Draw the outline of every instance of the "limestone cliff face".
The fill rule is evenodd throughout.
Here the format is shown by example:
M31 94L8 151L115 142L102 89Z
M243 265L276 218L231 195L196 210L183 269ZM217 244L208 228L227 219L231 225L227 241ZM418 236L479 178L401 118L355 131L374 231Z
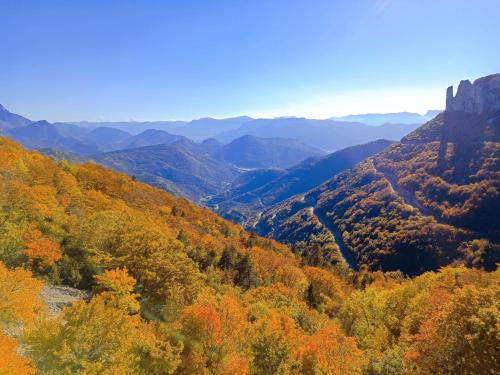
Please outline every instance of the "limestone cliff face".
M473 156L476 149L480 149L485 141L494 142L500 142L500 73L476 79L473 84L468 80L461 81L454 97L452 86L447 89L446 108L441 129L440 146L438 158L438 165L444 165L447 146L450 141L454 146L454 157L466 159Z
M469 113L482 116L495 115L500 114L500 73L488 76L477 79L473 84L468 80L461 81L458 87L456 95L453 97L453 85L447 89L446 106L446 111L455 111Z

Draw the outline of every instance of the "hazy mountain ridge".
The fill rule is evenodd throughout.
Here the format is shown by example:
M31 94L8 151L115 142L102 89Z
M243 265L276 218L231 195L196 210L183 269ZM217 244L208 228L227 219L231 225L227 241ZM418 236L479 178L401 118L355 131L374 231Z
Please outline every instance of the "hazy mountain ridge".
M245 135L250 135L262 138L293 138L310 146L327 151L334 151L358 144L367 143L379 139L398 140L425 122L425 116L413 114L414 121L393 123L388 124L384 122L375 126L364 124L360 121L341 121L333 119L319 120L295 117L285 117L265 119L256 119L246 116L223 119L204 118L185 122L121 122L104 122L100 123L76 122L72 123L88 128L105 127L111 127L137 134L142 130L150 129L163 130L173 134L185 136L196 141L200 141L210 138L214 138L224 143L228 143ZM372 115L355 115L361 117L366 116L370 118L374 116L382 117L386 114L374 114ZM388 116L397 114L388 114Z
M220 157L229 162L240 167L247 168L287 168L296 164L309 157L325 155L323 151L314 148L294 139L280 138L260 138L248 135L232 140L229 144L222 146Z
M165 131L153 129L148 129L134 136L130 141L125 148L137 148L141 147L154 145L159 144L166 144L176 142L185 138L182 136L172 134Z
M208 138L212 138L219 133L230 130L234 130L238 128L243 124L253 119L247 116L241 116L232 118L218 119L208 117L186 121L147 121L143 122L137 121L115 121L93 122L81 121L68 123L84 128L91 129L102 127L109 127L128 132L134 135L137 135L145 130L150 129L166 131L173 134L184 136L196 141L202 141Z
M405 135L417 128L419 124L406 124L396 125L392 124L377 126L368 126L358 122L349 122L329 120L314 120L302 118L278 118L274 119L259 119L247 122L238 129L233 131L224 132L215 137L223 142L228 142L238 137L245 135L251 135L264 138L269 137L282 137L298 139L307 144L329 152L360 144L367 143L378 139L399 140Z
M237 178L248 169L282 169L289 168L311 157L317 158L324 155L322 149L335 148L347 144L358 144L365 139L370 140L379 134L391 135L387 138L406 134L414 125L396 125L373 127L357 123L350 123L327 120L312 120L296 118L284 118L256 120L245 116L219 120L207 118L186 122L156 122L138 123L134 122L98 123L49 123L45 121L33 122L21 120L4 110L13 120L3 132L28 148L40 149L55 158L61 158L65 153L72 160L92 159L120 171L184 197L206 204L215 196L219 196L210 204L215 208L220 197ZM256 191L257 196L244 196L244 201L238 203L239 209L245 212L243 218L231 218L246 221L254 209L272 204L260 201L258 195L263 194L264 199L276 204L276 199L268 198L274 194L278 194L280 200L290 196L286 194ZM211 135L222 134L227 143L223 143L217 138L207 138L199 144L184 136L157 129L145 129L139 132L143 126L161 127L202 139ZM260 202L249 211L239 204L252 205L255 199ZM286 191L291 185L290 181L282 181L283 185L278 190ZM147 148L154 145L174 145L170 146ZM133 129L135 133L131 134L123 129ZM309 146L319 142L322 147ZM261 136L250 135L246 133L256 133ZM311 163L317 159L311 159L305 163ZM291 189L296 193L303 189ZM244 135L233 139L239 133ZM305 138L309 142L303 142L301 138ZM234 191L246 188L241 186Z
M350 115L339 117L332 117L332 120L352 122L360 122L367 125L374 126L389 124L422 124L427 122L443 111L439 110L429 110L423 115L416 113L408 112L404 112L381 114L370 114Z
M37 122L33 122L25 126L8 129L4 131L4 134L21 143L26 147L31 149L48 148L54 148L66 152L70 152L82 155L88 155L98 153L99 149L98 145L93 142L87 142L75 138L62 136L57 130L55 126L45 121L39 121Z
M77 122L53 123L60 135L84 142L100 144L102 151L109 151L127 147L126 142L130 135L136 136L147 130L157 130L166 132L172 135L183 136L196 141L201 141L211 138L227 143L246 135L250 135L262 138L289 138L297 140L315 148L328 151L338 150L350 146L369 142L381 139L398 140L416 128L419 123L394 123L377 126L369 126L358 121L317 120L293 117L287 117L268 119L256 119L246 116L225 119L203 118L190 121L106 122ZM31 121L21 116L10 113L2 107L0 111L0 121L4 121L0 128L15 128L28 125ZM393 116L398 114L375 114L373 115L354 115L362 118ZM140 146L152 145L140 143ZM2 114L6 119L1 119Z

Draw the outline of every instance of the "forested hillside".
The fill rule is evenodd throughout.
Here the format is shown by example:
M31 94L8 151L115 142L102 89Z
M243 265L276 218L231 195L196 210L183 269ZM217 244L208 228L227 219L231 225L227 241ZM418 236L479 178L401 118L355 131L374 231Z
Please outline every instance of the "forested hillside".
M437 273L428 273L412 280L403 278L399 273L371 273L364 269L358 272L328 265L313 247L300 256L274 241L250 234L210 212L123 175L92 164L73 165L63 161L57 163L35 152L29 152L7 139L0 139L0 295L0 374L341 374L399 374L405 372L427 374L437 369L444 374L469 373L490 373L497 368L498 274L461 267L444 269ZM39 294L43 284L64 284L91 291L91 296L68 307L56 318L46 315Z
M113 169L134 176L139 180L161 188L178 196L188 198L196 202L208 194L215 194L223 189L241 173L235 166L213 158L202 146L186 139L184 141L117 151L95 155L92 160Z
M480 78L472 84L466 80L461 83L456 96L449 97L446 111L379 154L336 176L303 195L292 198L264 213L258 224L260 233L288 243L306 242L310 243L335 244L359 265L367 265L370 269L397 270L414 275L458 261L471 266L482 266L493 270L500 258L500 215L500 74Z

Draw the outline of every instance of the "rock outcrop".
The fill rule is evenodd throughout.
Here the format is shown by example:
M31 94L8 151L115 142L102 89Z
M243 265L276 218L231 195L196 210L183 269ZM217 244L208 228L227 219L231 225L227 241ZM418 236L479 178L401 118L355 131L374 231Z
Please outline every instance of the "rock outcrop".
M494 115L500 113L500 74L495 74L477 79L473 84L468 80L461 81L458 87L456 95L453 97L453 85L447 89L446 106L446 111L459 111L483 116Z
M458 87L456 95L454 97L452 85L447 89L446 106L440 140L440 149L438 157L438 166L444 166L448 143L454 144L453 153L455 158L461 158L466 161L468 156L472 156L475 149L480 149L485 141L500 142L500 74L494 74L477 79L472 83L468 80L461 81Z

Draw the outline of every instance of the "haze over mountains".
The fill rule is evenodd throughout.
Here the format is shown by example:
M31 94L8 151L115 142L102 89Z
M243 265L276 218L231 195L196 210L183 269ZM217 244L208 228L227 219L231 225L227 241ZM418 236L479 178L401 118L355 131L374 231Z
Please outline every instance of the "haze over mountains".
M370 126L357 122L295 118L255 119L246 116L224 119L204 118L188 122L178 121L141 122L65 123L50 123L46 121L33 121L10 112L2 107L0 111L0 131L28 148L42 150L45 154L59 159L64 158L75 161L87 159L95 161L194 201L205 204L214 196L225 194L232 184L248 170L273 168L280 170L291 168L308 158L323 157L327 152L380 139L398 140L415 128L418 124L387 124L379 126ZM312 163L315 159L311 159L306 164ZM366 115L370 117L384 115ZM388 114L393 117L397 114Z
M402 113L357 115L353 117L364 121L313 120L304 118L288 117L269 119L253 119L247 116L224 119L203 118L188 122L182 121L132 122L90 122L56 123L52 124L59 136L76 139L81 142L87 143L101 152L165 143L182 138L173 136L182 136L198 142L213 138L225 144L246 135L251 135L261 138L285 138L297 140L311 147L330 152L354 145L373 141L379 139L398 140L423 123L429 114L438 111L429 111L425 117L414 113ZM39 123L47 127L47 122L35 122L0 107L0 131L5 132L9 129L22 127L34 123ZM23 133L23 142L36 143L36 139L27 140L31 131L36 132L36 128L27 128ZM136 144L132 138L142 133L141 140ZM152 136L151 130L163 131ZM393 119L389 123L380 119ZM150 134L144 133L148 129Z
M349 122L329 120L316 120L301 118L279 118L277 119L258 119L244 124L238 129L229 131L216 135L216 138L224 142L228 142L234 139L248 134L258 137L284 137L298 139L305 143L329 152L332 152L347 147L369 142L379 139L398 140L402 137L418 127L422 123L410 124L389 124L378 126L368 126L359 122Z
M204 118L188 121L128 122L74 122L73 124L87 128L110 127L126 131L132 134L137 134L146 129L164 130L174 134L185 136L196 141L202 141L208 138L214 138L226 143L244 135L252 135L265 138L276 137L293 138L315 147L327 150L335 150L353 145L384 138L392 140L398 140L403 136L430 119L440 111L428 111L426 115L406 112L398 113L357 115L321 120L317 120L295 117L282 117L270 119L256 119L246 116L223 119ZM360 125L354 135L349 134L352 129L351 125ZM365 125L376 126L378 129L367 129ZM399 125L392 127L381 126L386 124Z
M422 124L432 119L442 111L438 110L429 110L423 116L417 113L407 112L380 114L369 114L351 115L339 117L332 117L333 120L352 122L360 122L369 125L375 126L387 124Z
M314 149L294 140L280 139L261 139L249 136L245 136L226 145L212 140L196 143L186 138L166 144L115 151L94 156L93 160L109 167L135 176L140 180L150 183L197 202L203 197L220 193L226 189L240 175L245 171L241 168L267 168L271 167L284 168L295 164L308 157L322 155L321 151Z

